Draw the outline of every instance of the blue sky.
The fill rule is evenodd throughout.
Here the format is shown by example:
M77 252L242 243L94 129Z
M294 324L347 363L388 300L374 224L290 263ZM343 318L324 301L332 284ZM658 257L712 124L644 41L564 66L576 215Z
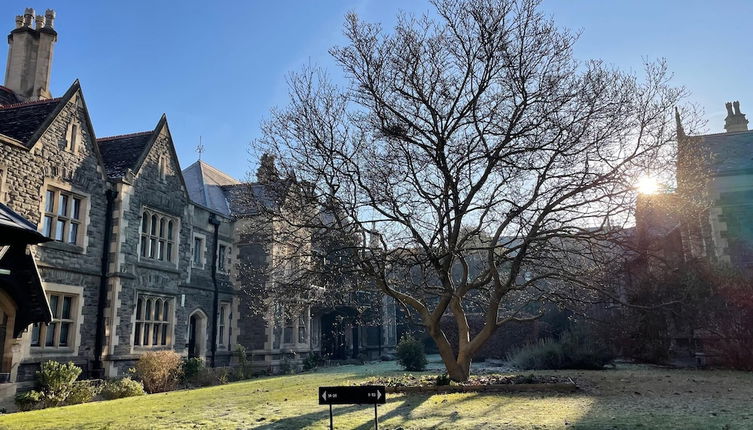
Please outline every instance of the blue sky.
M0 29L12 30L15 16L26 7L34 7L39 15L48 7L57 10L56 28L60 36L54 52L51 90L55 96L61 95L75 79L80 79L98 137L152 129L163 112L167 114L182 167L186 167L197 159L195 148L201 135L206 151L201 159L239 178L255 170L256 156L247 153L248 143L259 134L259 124L271 107L286 104L286 74L308 62L320 64L337 73L326 49L343 41L341 26L345 12L354 10L366 20L380 22L389 29L398 11L421 13L431 8L428 2L415 0L222 1L184 0L179 2L131 0L123 1L4 0L0 5ZM609 0L544 0L543 9L561 26L583 32L575 50L580 59L599 58L624 69L640 70L643 58L666 58L675 76L675 84L687 86L693 93L690 100L705 109L709 132L722 132L725 100L740 100L742 109L753 118L752 35L748 22L753 13L753 1L727 1L720 3L705 1ZM0 58L6 59L7 45L3 45Z

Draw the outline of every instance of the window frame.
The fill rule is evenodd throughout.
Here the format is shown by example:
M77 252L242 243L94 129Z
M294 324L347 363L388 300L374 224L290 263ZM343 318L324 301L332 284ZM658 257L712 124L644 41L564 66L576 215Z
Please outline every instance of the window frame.
M4 164L0 164L0 203L5 203L7 199L6 196L6 190L7 166Z
M76 247L84 248L86 232L88 209L88 196L52 185L45 185L42 201L42 215L40 225L40 232L46 237L53 239L53 241ZM75 226L75 241L71 243L70 239L73 226ZM62 239L58 239L58 229L62 222ZM74 201L78 201L78 217L74 216L76 206ZM63 201L65 201L63 214L60 207ZM52 194L52 205L50 205L50 198Z
M218 242L217 253L217 270L219 273L228 274L231 272L232 262L232 247L230 243L221 240ZM220 251L223 247L225 249L224 254Z
M134 301L132 337L131 345L134 350L147 350L172 349L174 344L175 302L176 297L143 292L138 292Z
M31 325L24 335L27 339L28 349L30 356L43 355L77 355L81 339L80 330L83 319L83 287L60 284L51 284L45 283L44 287L49 301L51 296L59 296L55 310L51 309L53 316L53 321L50 325L37 323ZM69 323L67 345L60 345L60 334L63 323ZM71 298L68 318L62 318L65 297ZM53 345L49 346L45 342L48 330L53 327ZM38 346L33 343L35 331L38 331Z
M203 269L206 267L207 247L207 242L206 235L199 233L194 232L192 236L191 249L191 267ZM201 241L200 242L200 252L199 256L200 262L196 262L197 252L197 247L196 249L197 240Z
M223 301L219 302L218 317L217 348L230 350L230 344L232 333L232 309L231 302Z
M175 265L178 263L178 242L180 227L179 218L144 207L141 211L139 226L139 244L137 249L137 253L139 261L145 261Z

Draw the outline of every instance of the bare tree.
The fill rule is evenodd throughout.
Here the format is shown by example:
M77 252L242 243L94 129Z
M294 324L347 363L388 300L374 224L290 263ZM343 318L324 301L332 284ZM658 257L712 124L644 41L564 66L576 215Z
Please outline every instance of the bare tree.
M420 320L437 345L452 380L467 380L473 355L506 322L538 318L536 303L550 300L587 301L604 291L618 255L613 239L631 219L637 178L646 172L667 170L675 134L674 109L686 95L683 89L670 86L670 76L663 62L646 64L642 79L596 61L578 62L571 52L577 36L558 28L538 10L538 0L437 0L431 17L401 16L393 32L384 32L379 25L363 22L354 14L346 16L345 31L349 44L331 49L350 86L338 89L322 71L311 66L290 76L290 105L271 114L258 145L277 156L281 175L306 187L319 208L314 215L287 220L288 228L303 228L351 237L361 236L361 240L344 242L352 252L346 269L360 275L364 281L347 284L389 295ZM457 323L458 345L451 345L438 323L443 314L451 314ZM483 313L485 324L479 333L470 333L467 313Z

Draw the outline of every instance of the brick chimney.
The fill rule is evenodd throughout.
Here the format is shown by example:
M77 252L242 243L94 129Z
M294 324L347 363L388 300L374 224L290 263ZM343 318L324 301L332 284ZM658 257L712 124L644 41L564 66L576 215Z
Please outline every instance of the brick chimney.
M15 92L20 99L27 100L35 100L52 98L49 89L50 75L54 43L57 39L57 33L54 29L55 11L47 10L44 15L35 16L35 9L27 8L22 16L17 16L15 20L15 27L8 36L9 49L4 86Z
M748 129L747 125L749 121L745 118L745 114L742 114L740 110L739 101L735 101L731 103L729 101L725 104L727 112L727 116L725 119L725 129L728 133L733 132L747 131Z

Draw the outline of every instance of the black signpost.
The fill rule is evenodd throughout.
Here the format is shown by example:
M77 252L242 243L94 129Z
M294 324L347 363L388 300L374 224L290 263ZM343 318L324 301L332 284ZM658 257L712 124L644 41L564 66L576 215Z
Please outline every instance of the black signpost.
M332 405L353 404L374 404L374 409L375 429L378 429L377 404L386 404L386 390L385 386L336 386L334 387L319 387L319 392L318 397L320 405L329 405L330 415L330 430L334 430L333 421Z

